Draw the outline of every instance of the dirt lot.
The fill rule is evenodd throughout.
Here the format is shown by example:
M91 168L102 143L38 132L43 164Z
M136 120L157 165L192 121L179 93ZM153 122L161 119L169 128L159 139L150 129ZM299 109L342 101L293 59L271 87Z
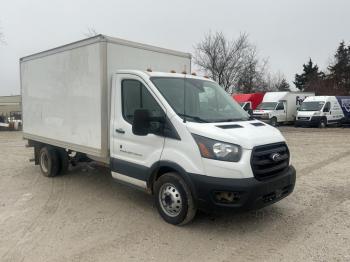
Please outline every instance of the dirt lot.
M288 141L292 155L292 161L297 170L297 184L293 194L280 202L264 209L254 212L216 216L199 214L193 223L184 227L175 227L163 222L153 205L152 198L141 192L113 182L107 171L83 167L78 168L67 175L51 179L42 176L38 167L28 161L32 156L32 149L25 148L20 132L0 132L0 261L254 261L350 261L350 129L295 129L291 127L281 128Z

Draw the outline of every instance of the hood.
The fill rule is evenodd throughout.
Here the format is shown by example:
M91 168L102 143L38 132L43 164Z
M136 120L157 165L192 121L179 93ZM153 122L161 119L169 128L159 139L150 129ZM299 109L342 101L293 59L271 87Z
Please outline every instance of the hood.
M282 135L279 130L269 125L259 121L253 120L255 121L240 121L234 122L212 123L201 123L187 122L186 125L189 132L216 140L239 145L246 149L252 149L256 146L286 141Z

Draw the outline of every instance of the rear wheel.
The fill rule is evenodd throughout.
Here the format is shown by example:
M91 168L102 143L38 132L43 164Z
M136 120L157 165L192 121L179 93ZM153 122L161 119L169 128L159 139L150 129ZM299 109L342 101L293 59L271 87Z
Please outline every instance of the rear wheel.
M159 213L165 221L171 224L176 225L183 225L188 223L193 220L196 213L196 209L192 194L189 188L185 182L178 174L174 173L166 173L159 178L155 183L154 188L155 203Z
M60 167L60 165L58 153L54 148L47 146L45 146L40 149L39 156L39 163L41 171L44 176L51 177L58 175Z

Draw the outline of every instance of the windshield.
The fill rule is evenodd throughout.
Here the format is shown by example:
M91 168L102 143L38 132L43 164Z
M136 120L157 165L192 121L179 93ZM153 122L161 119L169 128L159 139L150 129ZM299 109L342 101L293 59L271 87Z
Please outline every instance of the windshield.
M152 77L151 80L157 88L162 94L170 105L180 117L185 118L190 121L203 122L219 122L245 120L250 119L249 115L234 101L232 97L227 94L219 85L214 82L197 79L186 78L158 77Z
M274 110L277 104L277 102L264 102L260 104L257 108L257 109L262 110Z
M320 111L325 103L324 101L313 101L309 102L303 102L300 107L299 110L300 111Z

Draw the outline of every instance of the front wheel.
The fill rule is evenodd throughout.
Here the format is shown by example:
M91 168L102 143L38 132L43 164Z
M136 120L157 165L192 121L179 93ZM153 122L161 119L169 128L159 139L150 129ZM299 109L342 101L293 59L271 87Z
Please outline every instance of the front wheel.
M319 123L319 128L325 128L327 125L327 119L323 118L322 118Z
M166 173L159 178L155 183L154 189L155 203L159 213L165 221L171 224L176 225L183 225L188 223L192 221L196 213L196 209L192 194L189 188L185 182L178 174L174 173Z
M270 120L270 124L275 127L277 126L278 122L277 123L277 118L276 117L272 117Z

